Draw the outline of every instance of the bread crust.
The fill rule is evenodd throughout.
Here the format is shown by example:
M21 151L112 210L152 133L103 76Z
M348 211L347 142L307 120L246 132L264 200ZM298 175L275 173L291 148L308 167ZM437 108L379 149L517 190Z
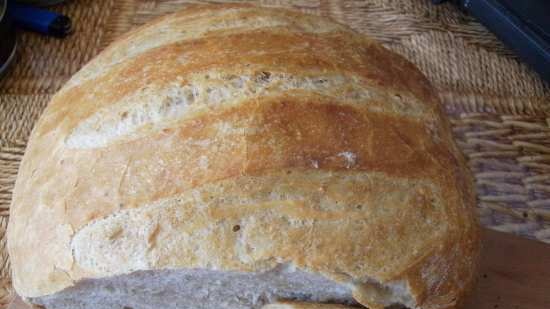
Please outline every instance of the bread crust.
M453 308L472 286L479 253L479 233L474 211L475 198L471 176L454 142L437 98L425 77L408 61L344 26L325 19L279 9L275 10L245 5L194 6L141 27L112 44L72 78L60 92L56 94L33 130L14 189L7 243L17 292L26 297L42 297L62 290L85 278L97 278L148 269L208 267L227 270L252 271L284 262L355 286L354 297L364 305L377 306L367 291L367 281L406 283L418 308ZM180 250L209 246L203 255L192 256ZM185 240L174 236L183 232L205 236ZM132 255L142 257L132 264L116 258ZM253 244L253 251L241 250Z

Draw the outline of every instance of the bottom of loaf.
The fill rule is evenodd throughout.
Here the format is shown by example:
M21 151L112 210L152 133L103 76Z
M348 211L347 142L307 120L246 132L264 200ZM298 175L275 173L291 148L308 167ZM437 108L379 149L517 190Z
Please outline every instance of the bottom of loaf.
M254 273L221 271L201 269L163 270L138 271L128 274L106 278L82 280L72 287L51 295L28 299L33 303L54 309L116 309L188 308L199 309L259 309L265 304L281 299L358 305L352 298L350 286L333 281L319 275L295 269L288 264L282 264L270 271Z
M51 295L27 299L32 303L51 309L166 309L175 308L198 309L260 309L262 306L280 301L296 301L319 305L326 304L337 304L355 307L362 307L352 296L354 288L360 287L369 299L369 303L378 308L414 308L415 306L407 286L399 282L387 285L383 285L370 280L359 283L340 283L320 275L297 269L290 264L280 264L274 268L263 272L245 272L223 271L208 269L178 269L137 271L127 274L103 278L81 280L72 287Z

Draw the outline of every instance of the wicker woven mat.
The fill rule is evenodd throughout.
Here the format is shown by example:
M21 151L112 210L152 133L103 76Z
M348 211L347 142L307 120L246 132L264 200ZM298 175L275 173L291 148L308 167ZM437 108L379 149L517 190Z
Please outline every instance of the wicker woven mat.
M426 0L302 0L298 1L276 0L259 1L264 5L290 7L306 12L331 17L379 40L387 47L403 55L418 65L438 89L443 103L452 121L454 131L461 148L467 156L477 182L480 219L485 226L534 238L550 243L550 88L529 69L523 65L491 34L471 18L462 14L449 5L433 6ZM181 9L188 0L110 0L96 1L76 0L55 8L72 17L76 26L76 33L71 37L60 41L22 32L19 38L18 61L6 77L0 80L0 304L7 303L10 286L9 263L5 248L5 230L8 220L11 191L28 136L34 123L52 95L70 76L118 35L157 16Z

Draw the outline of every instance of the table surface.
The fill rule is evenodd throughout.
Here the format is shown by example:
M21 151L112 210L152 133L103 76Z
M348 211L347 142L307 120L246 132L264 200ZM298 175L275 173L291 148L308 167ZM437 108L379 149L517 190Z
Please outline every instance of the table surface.
M286 7L309 13L330 17L380 41L388 48L406 57L420 68L438 90L442 103L450 118L457 141L467 158L476 179L480 220L485 227L517 234L550 243L550 87L539 79L535 73L524 65L487 30L470 17L463 14L448 4L433 6L428 0L263 0L256 3L263 5ZM60 40L23 32L19 32L17 62L0 82L0 285L0 304L5 303L10 289L9 262L6 250L5 231L9 217L11 192L30 131L52 94L85 63L121 34L158 16L186 8L187 0L106 0L98 1L74 0L52 8L71 16L75 26L75 33L66 39Z

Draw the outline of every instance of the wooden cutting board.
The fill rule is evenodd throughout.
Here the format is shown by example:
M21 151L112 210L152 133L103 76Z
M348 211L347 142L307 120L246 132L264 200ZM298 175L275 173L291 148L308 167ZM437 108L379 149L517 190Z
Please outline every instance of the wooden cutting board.
M550 245L541 242L530 240L505 233L484 229L481 268L476 288L463 309L550 309Z
M490 230L483 230L483 251L480 271L477 286L465 304L464 309L550 309L550 245L544 243ZM32 308L17 298L10 305L7 309L28 309Z

